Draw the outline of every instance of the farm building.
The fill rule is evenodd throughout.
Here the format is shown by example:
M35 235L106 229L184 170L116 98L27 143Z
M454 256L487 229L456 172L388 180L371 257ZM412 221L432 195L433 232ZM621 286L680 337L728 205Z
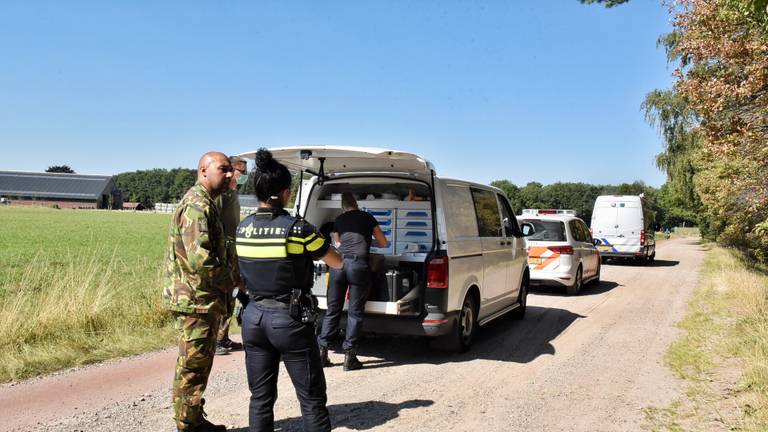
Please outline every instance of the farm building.
M122 195L117 189L111 176L58 173L44 173L0 171L0 196L15 205L45 206L50 207L57 206L61 208L118 209L122 207Z

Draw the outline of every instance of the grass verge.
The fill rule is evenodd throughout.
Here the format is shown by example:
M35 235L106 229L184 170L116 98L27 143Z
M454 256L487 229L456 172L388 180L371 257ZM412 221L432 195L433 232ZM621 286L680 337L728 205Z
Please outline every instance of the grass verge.
M707 253L698 286L690 303L687 317L679 324L684 334L667 350L666 361L674 372L685 381L686 395L666 409L646 409L647 427L653 431L712 430L768 431L768 272L747 262L735 251L712 246Z
M169 220L168 215L19 208L2 208L0 212L0 297L0 382L17 380L66 368L165 347L173 343L174 332L161 299L160 273Z

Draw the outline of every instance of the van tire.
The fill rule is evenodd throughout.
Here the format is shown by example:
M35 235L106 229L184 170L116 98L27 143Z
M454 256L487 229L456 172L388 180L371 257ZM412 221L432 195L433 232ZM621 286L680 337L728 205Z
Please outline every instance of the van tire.
M465 298L457 321L451 332L443 336L437 338L436 342L438 346L445 350L458 353L462 353L468 351L474 340L478 325L477 316L478 306L470 291Z
M526 271L521 281L520 291L517 302L519 306L510 313L510 317L514 320L522 320L525 316L526 311L527 307L527 297L529 290L530 284L530 280L529 273Z
M566 288L568 295L577 295L580 291L582 287L583 283L583 276L582 267L579 263L575 277L574 281L572 285Z

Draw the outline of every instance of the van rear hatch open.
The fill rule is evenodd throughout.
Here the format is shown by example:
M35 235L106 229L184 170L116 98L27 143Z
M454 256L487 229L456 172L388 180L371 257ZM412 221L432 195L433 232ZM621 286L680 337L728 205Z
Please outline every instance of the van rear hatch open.
M399 172L428 178L434 168L430 162L415 154L393 150L373 148L334 146L296 146L270 149L274 158L292 170L304 170L316 175L321 173L327 176L342 174L369 173L388 173ZM255 158L256 150L239 155L242 157L251 159Z
M360 207L375 216L391 244L389 248L374 251L384 256L384 275L391 281L397 280L396 289L390 284L390 298L383 289L378 290L378 299L374 292L365 309L367 313L383 316L417 317L423 313L423 298L426 281L426 261L434 247L434 223L432 179L433 167L429 161L411 153L383 149L333 146L298 146L270 149L274 158L292 170L303 170L316 176L314 180L305 181L299 200L301 207L300 213L311 223L319 228L333 221L341 212L340 197L342 191L352 191L356 196ZM317 297L322 310L326 307L327 269L318 261L313 292ZM239 155L253 160L256 150ZM322 175L324 184L318 184L317 177Z

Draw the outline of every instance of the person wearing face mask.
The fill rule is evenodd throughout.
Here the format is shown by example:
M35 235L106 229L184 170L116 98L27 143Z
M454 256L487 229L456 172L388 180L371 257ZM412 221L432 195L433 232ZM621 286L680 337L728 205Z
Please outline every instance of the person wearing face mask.
M229 160L233 169L233 174L229 184L229 188L216 199L216 203L219 207L227 243L227 248L233 264L232 273L238 273L237 260L235 245L235 239L237 227L240 222L240 208L238 187L247 184L247 165L245 160L236 156L230 156ZM217 339L216 355L227 355L230 351L242 349L242 344L231 340L229 336L230 323L235 310L235 299L240 298L242 303L244 294L239 286L229 289L226 303L227 311L222 316Z
M215 203L215 199L229 188L232 176L232 167L227 156L219 152L208 152L202 156L198 163L197 182L189 189L176 207L170 226L163 285L163 297L166 305L173 315L179 335L179 350L173 384L172 404L177 431L216 432L226 431L226 426L213 424L205 418L203 394L207 384L213 361L221 315L226 312L227 291L239 284L239 273L233 273L219 208Z
M295 389L300 405L304 431L331 431L331 424L327 405L326 383L314 330L316 315L316 301L311 295L314 268L313 259L320 259L333 268L340 268L343 260L312 224L291 215L283 209L290 199L292 176L286 167L274 159L267 149L259 149L255 157L256 167L252 174L255 192L260 204L258 210L244 219L237 228L236 243L240 272L250 299L242 315L242 330L248 383L251 394L249 410L249 431L274 431L274 405L276 401L279 364L282 360Z

